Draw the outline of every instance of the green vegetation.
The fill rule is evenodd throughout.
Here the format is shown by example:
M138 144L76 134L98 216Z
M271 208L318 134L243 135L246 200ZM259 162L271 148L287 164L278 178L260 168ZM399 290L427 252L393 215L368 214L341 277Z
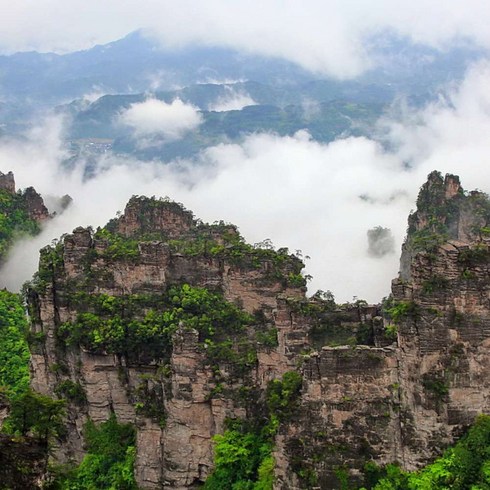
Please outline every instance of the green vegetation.
M468 432L455 446L446 450L443 455L433 463L416 472L410 473L404 472L396 465L388 465L382 469L371 463L367 464L365 469L366 479L366 488L377 490L444 490L448 489L457 490L482 490L490 488L490 415L480 415Z
M421 188L417 200L417 212L409 216L408 242L412 250L417 252L422 251L433 253L443 243L449 238L449 225L457 218L462 200L464 196L463 191L458 195L450 199L446 198L445 182L451 178L458 179L448 173L444 179L440 172L435 171L428 175L428 180ZM422 228L418 229L417 228L421 221L425 224Z
M305 317L304 322L311 326L308 332L309 341L314 349L319 349L324 346L329 346L333 347L341 345L373 345L374 339L373 325L371 321L363 322L363 310L367 305L366 300L358 300L353 303L336 304L333 294L329 291L318 290L309 300L288 299L288 303L292 311Z
M426 392L438 401L444 400L449 393L449 389L448 384L443 374L434 372L424 374L422 378L422 384Z
M12 194L3 189L0 189L0 262L4 259L7 252L15 239L25 235L35 235L39 233L40 229L39 224L34 220L29 217L25 194L20 192Z
M80 384L67 379L60 382L56 385L54 391L58 397L63 398L77 405L84 405L87 401L85 392L83 388Z
M211 225L201 223L184 238L171 240L168 242L173 252L193 257L193 256L212 257L222 259L238 267L248 269L261 269L265 271L265 278L272 282L279 281L285 286L296 287L305 287L307 278L300 273L304 266L298 255L290 254L288 248L280 248L276 250L270 240L265 240L254 245L247 244L234 226L223 222L219 222Z
M429 278L422 283L422 291L426 294L431 294L443 291L448 288L449 284L449 280L443 276L435 275Z
M415 231L412 233L410 241L411 246L414 251L423 251L431 253L435 252L439 246L446 242L448 238L446 231L446 227L443 225L437 227L435 231L429 228L424 229Z
M283 375L282 380L276 379L269 382L266 394L267 404L271 417L276 419L281 422L287 420L293 415L297 408L297 404L302 386L302 377L297 371L289 371Z
M45 290L48 284L52 284L54 280L55 275L60 272L63 266L63 253L64 249L63 244L63 239L59 240L60 241L54 240L50 246L48 245L40 250L39 268L35 274L33 280L29 283L29 287L39 292Z
M51 439L61 436L64 432L64 401L60 400L54 400L49 397L37 393L27 389L25 392L13 397L10 402L11 406L9 415L3 426L3 431L13 435L23 436L32 435L40 439L47 446Z
M387 324L385 328L385 336L390 340L396 341L398 337L398 326L395 324Z
M161 427L164 427L166 423L166 414L164 402L165 398L165 395L163 383L164 380L152 375L141 375L140 379L141 381L135 391L134 396L137 401L134 405L137 413L146 417L151 418L157 421Z
M120 260L131 261L137 259L140 255L138 244L140 240L133 238L129 238L119 234L112 233L106 228L101 228L95 233L94 238L99 240L103 240L107 242L107 248L102 253L103 258L111 260Z
M2 402L6 402L9 407L9 415L2 423L0 441L0 458L5 466L0 471L3 481L14 481L16 485L27 488L40 470L37 466L40 461L47 461L49 450L54 440L63 436L65 432L64 419L64 401L52 399L29 389L29 352L26 339L28 328L24 309L20 296L4 290L0 292L0 397Z
M0 291L0 384L2 392L6 394L10 408L10 412L2 427L2 432L14 437L18 444L26 444L27 457L32 453L33 439L39 443L47 459L48 451L55 439L62 438L66 432L65 423L65 401L81 405L86 402L85 392L79 384L67 379L58 383L54 391L63 400L56 400L29 389L29 353L26 340L28 327L24 309L20 296L6 291ZM118 425L114 417L99 428L90 423L86 426L85 435L88 448L88 454L78 469L71 471L56 479L48 488L64 490L101 489L136 489L133 473L134 450L134 430L131 426ZM15 466L12 462L11 472L20 472L19 479L33 469L20 465ZM56 371L63 371L63 366L57 366Z
M136 490L137 486L134 477L134 463L136 452L135 448L136 432L132 424L120 424L113 413L108 420L97 426L89 419L84 428L84 437L87 448L87 453L78 468L54 468L53 472L55 476L48 488L59 490L84 490L88 489L99 490Z
M265 330L256 330L256 339L258 343L267 348L273 348L278 346L278 338L277 336L278 332L277 328L273 327Z
M272 456L272 444L268 426L260 430L243 421L234 420L228 422L228 427L223 435L217 435L213 438L215 443L215 469L207 479L203 489L216 490L272 490L273 480L274 460Z
M212 490L272 490L274 481L274 459L272 455L273 440L280 423L289 419L295 412L300 394L302 383L301 375L295 371L285 372L282 380L273 380L268 384L263 412L268 415L262 420L229 420L224 434L215 436L215 469L206 481L204 488Z
M391 320L393 324L398 325L402 320L411 319L416 319L419 314L419 306L415 302L411 301L395 301L391 296L385 301L383 303L383 313L387 318Z
M26 337L28 327L24 309L19 295L4 290L0 292L0 389L3 389L9 395L18 395L26 391L29 385L29 352Z
M162 295L136 295L111 296L103 294L92 295L81 292L73 295L71 302L79 312L75 322L62 324L57 331L58 338L68 346L80 345L93 352L104 352L122 355L134 361L141 359L156 359L167 361L172 351L172 336L180 327L197 330L202 348L211 364L227 363L238 376L251 368L256 363L256 347L247 336L247 327L254 323L254 318L235 305L226 301L220 294L211 292L206 289L184 285L171 287Z
M451 238L458 238L458 222L462 213L465 217L465 221L472 220L464 225L470 229L476 240L481 241L490 234L490 200L488 195L477 190L466 194L460 186L458 193L454 195L446 196L447 190L453 188L454 183L459 183L458 177L447 173L444 179L440 172L435 171L428 175L428 180L420 190L417 201L417 211L409 216L409 222L407 243L410 249L416 252L427 252L430 258L439 246ZM473 249L465 250L460 255L460 262L468 266L475 265L483 258L488 258L488 252L484 246L478 245Z
M478 266L488 261L490 257L490 251L486 245L482 244L478 244L473 247L461 250L458 256L458 262L467 268L470 268Z

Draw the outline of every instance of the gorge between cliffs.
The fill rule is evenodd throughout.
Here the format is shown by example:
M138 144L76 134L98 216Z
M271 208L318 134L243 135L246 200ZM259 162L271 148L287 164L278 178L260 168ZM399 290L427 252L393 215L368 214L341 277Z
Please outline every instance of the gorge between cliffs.
M39 270L24 289L29 318L30 392L55 404L45 433L35 432L36 426L15 427L16 413L25 409L4 396L0 400L0 422L8 429L0 438L2 488L83 488L83 467L101 467L113 456L99 440L107 428L108 439L120 437L120 454L114 459L118 482L92 488L186 489L191 488L277 490L371 488L367 468L382 468L396 462L405 471L417 470L433 461L461 438L478 416L490 413L490 203L485 193L464 191L457 176L432 172L419 192L416 211L409 216L407 237L402 249L399 275L392 283L392 294L377 306L361 301L338 306L329 290L307 297L302 260L287 249L247 245L235 226L223 222L203 223L181 205L170 200L133 196L122 214L102 228L77 228L40 252ZM1 192L16 194L10 179ZM22 487L14 485L23 467ZM44 207L41 221L50 218ZM124 476L128 467L135 473Z

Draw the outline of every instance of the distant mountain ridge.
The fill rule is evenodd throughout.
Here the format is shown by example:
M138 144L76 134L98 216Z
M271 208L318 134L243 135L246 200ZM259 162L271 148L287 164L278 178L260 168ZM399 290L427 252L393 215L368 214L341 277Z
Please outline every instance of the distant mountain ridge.
M161 48L141 31L136 31L119 40L82 51L59 55L52 53L23 52L7 56L0 56L0 93L2 100L12 105L19 105L27 95L33 106L51 106L69 101L95 91L102 93L136 93L151 90L168 90L204 82L222 83L226 80L250 80L277 86L302 83L324 77L309 72L296 64L283 59L250 54L227 48L200 46L166 49ZM481 58L486 54L474 46L458 46L443 52L399 38L389 32L369 40L368 45L377 66L355 81L355 85L362 86L368 84L385 85L390 84L392 92L403 91L408 94L430 91L431 87L462 76L469 63Z

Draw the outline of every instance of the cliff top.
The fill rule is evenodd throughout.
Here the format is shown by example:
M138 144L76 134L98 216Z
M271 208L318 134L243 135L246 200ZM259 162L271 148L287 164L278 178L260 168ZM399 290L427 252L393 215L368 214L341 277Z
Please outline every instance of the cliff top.
M432 251L438 246L450 240L455 240L465 243L472 243L490 238L490 199L485 193L478 191L466 192L461 185L459 177L451 174L446 174L444 178L439 171L433 171L428 176L427 182L421 187L417 200L417 210L409 216L406 246L415 252L422 251Z
M0 189L4 190L11 194L15 194L16 190L15 185L15 181L13 173L10 171L6 174L5 174L0 171Z
M11 171L6 174L0 172L0 212L2 232L0 238L0 261L1 263L12 245L14 240L24 235L33 236L40 232L40 223L49 218L50 214L44 204L42 197L36 192L34 188L29 187L23 191L16 192L14 175Z
M150 234L161 234L167 237L178 237L184 235L195 223L193 213L185 208L181 203L171 201L167 198L163 199L153 197L149 198L144 196L133 196L126 205L124 213L120 216L110 221L105 228L109 231L120 234L127 237L140 237Z

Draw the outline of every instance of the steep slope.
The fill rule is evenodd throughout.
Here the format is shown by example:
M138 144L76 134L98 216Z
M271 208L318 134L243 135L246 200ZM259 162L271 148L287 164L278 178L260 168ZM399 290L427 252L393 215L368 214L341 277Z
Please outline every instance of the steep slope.
M399 328L401 394L407 417L404 423L408 439L403 459L408 467L432 457L434 450L453 440L462 427L470 423L479 412L489 413L490 407L488 372L490 368L490 311L489 307L490 281L490 228L490 203L486 195L477 191L465 193L460 185L458 177L447 175L444 179L438 172L433 172L419 194L416 211L409 219L408 237L402 253L402 270L399 278L393 282L393 312L397 317Z
M273 250L265 243L262 248L246 245L234 226L221 223L206 226L177 203L140 197L131 198L123 215L97 231L81 228L41 252L40 268L28 294L32 324L32 385L36 390L68 400L68 432L56 451L57 460L79 462L84 454L84 424L88 420L98 423L113 418L136 425L136 479L142 488L195 488L207 482L206 488L272 488L280 489L341 488L343 480L362 485L364 464L398 462L408 470L424 465L461 434L479 412L490 412L487 376L490 365L488 220L490 205L487 197L480 193L465 193L454 175L444 178L435 171L420 192L417 211L409 219L408 238L403 250L401 276L393 282L393 294L382 308L359 303L338 307L329 293L319 293L307 301L301 261L285 249Z
M41 267L30 299L35 331L40 341L33 351L34 388L45 393L63 393L60 386L79 386L80 395L71 401L69 439L64 449L65 457L79 459L82 454L81 428L87 416L96 422L107 419L112 410L121 421L135 422L138 427L136 471L139 481L150 488L165 483L179 488L204 480L213 460L211 437L222 430L225 418L245 415L245 408L220 394L221 386L231 390L263 383L287 369L290 357L286 351L272 353L259 339L275 339L273 311L278 309L278 295L285 292L288 296L303 295L302 289L294 286L305 281L298 275L302 265L299 260L287 254L255 249L244 244L232 225L197 225L191 214L174 203L143 198L132 198L123 216L94 234L88 229L77 229L55 248L47 248L42 252Z
M0 173L0 265L15 239L25 235L34 235L39 233L41 224L50 217L50 215L41 197L33 187L29 187L23 191L16 192L15 180L12 171L6 174Z

